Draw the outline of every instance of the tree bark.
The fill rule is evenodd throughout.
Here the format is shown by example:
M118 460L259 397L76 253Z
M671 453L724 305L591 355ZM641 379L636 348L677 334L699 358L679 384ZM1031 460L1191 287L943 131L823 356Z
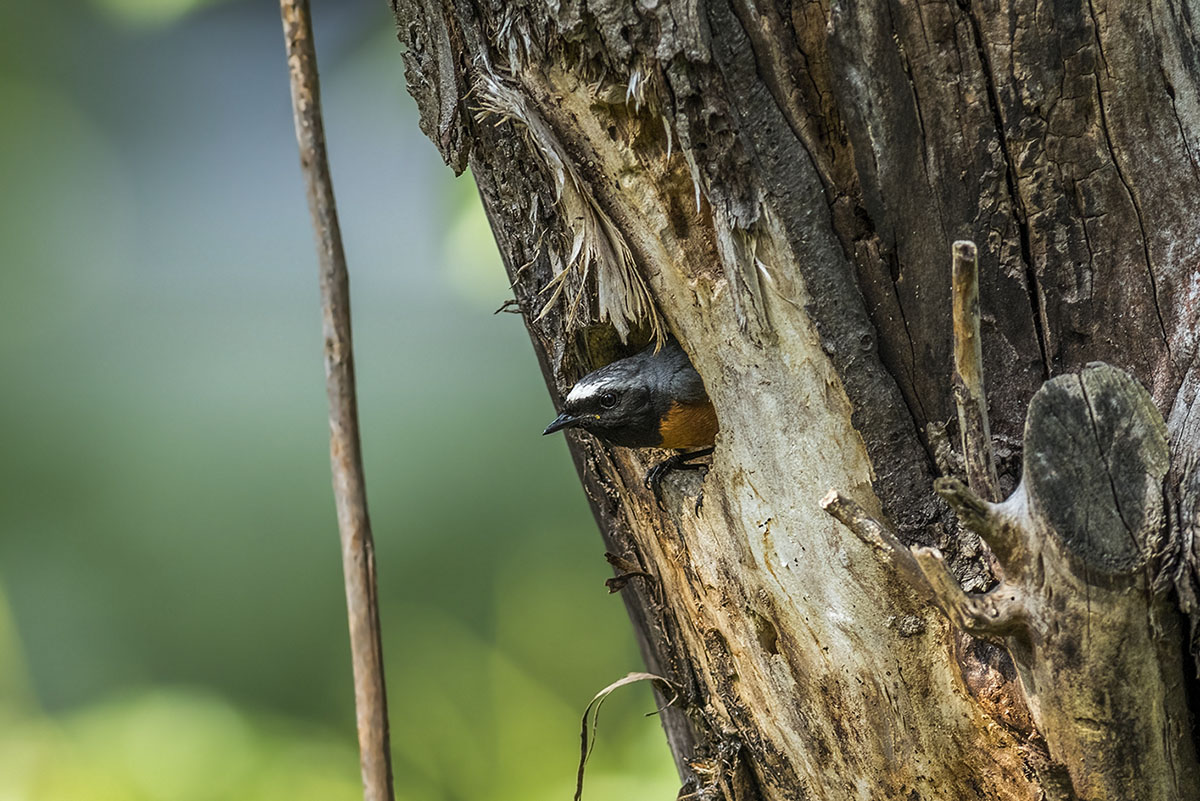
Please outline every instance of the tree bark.
M1200 792L1190 701L1195 706L1197 572L1200 555L1200 235L1200 58L1191 4L1174 2L770 2L766 0L566 0L548 5L487 0L392 0L423 128L456 172L471 166L552 395L559 399L579 376L668 331L679 339L705 381L722 426L710 473L669 478L664 512L641 484L657 454L609 447L585 434L570 434L571 449L610 553L649 668L681 689L681 702L663 716L686 796L709 799L1198 799ZM979 242L977 337L988 397L967 411L952 322L951 240ZM997 483L979 498L959 484L933 481L965 459L968 473ZM959 422L986 438L996 462L964 431L969 453L952 456L945 431Z

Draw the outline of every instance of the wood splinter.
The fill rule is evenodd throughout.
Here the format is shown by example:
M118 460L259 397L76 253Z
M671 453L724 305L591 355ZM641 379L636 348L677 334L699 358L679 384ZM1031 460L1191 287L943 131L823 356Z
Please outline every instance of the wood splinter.
M962 450L969 486L986 501L999 501L999 483L992 447L986 395L984 390L979 295L978 249L974 242L959 239L952 245L952 311L954 346L953 390L957 408Z

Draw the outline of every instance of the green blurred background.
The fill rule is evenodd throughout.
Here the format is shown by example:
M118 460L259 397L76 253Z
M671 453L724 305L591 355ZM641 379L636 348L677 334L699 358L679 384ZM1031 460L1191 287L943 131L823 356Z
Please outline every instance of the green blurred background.
M278 11L273 2L170 0L1 0L0 5L0 664L0 800L9 801L360 798L340 563L329 480L315 260L293 136ZM605 592L603 550L561 439L538 436L553 412L519 318L491 313L507 296L506 281L469 176L455 180L419 132L386 2L316 0L316 23L329 141L351 271L366 466L377 543L398 794L401 799L568 799L573 789L579 715L594 692L640 664L620 599ZM646 688L623 690L606 706L586 799L673 799L678 783Z

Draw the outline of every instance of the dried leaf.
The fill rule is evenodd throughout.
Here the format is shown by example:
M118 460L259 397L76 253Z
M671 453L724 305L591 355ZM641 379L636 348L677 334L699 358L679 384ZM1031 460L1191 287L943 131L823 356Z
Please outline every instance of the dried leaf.
M673 695L667 706L672 705L678 697L678 690L672 682L661 676L643 672L632 672L598 692L588 704L582 717L581 726L581 754L577 774L577 782L574 801L581 801L585 768L594 744L599 712L603 703L612 692L621 687L641 681L650 681L658 683L665 695L668 691ZM591 718L590 735L589 740L589 717Z

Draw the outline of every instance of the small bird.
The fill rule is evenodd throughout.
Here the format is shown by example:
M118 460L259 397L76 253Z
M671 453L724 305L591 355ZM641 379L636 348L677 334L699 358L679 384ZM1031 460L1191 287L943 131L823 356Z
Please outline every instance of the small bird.
M701 450L677 454L651 468L645 482L657 495L662 478L672 469L698 469L704 467L690 461L712 453L718 426L716 414L699 375L678 343L671 338L656 351L653 345L632 356L619 360L587 374L574 385L565 399L562 413L544 430L543 435L573 427L579 427L612 444L629 448L652 447L681 450L695 447Z

